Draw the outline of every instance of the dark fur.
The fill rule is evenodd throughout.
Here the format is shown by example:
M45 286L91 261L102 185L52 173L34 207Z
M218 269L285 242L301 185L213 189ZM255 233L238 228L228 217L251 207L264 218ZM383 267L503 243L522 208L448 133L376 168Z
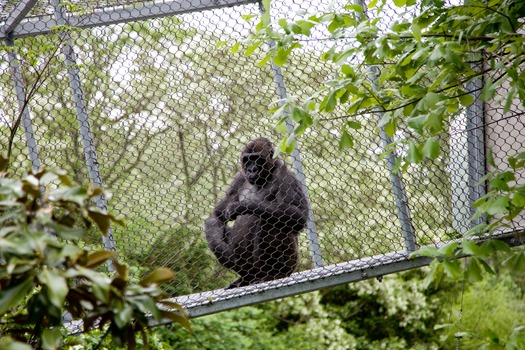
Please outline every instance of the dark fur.
M290 276L298 265L298 234L307 223L307 201L299 182L281 158L273 158L274 148L273 144L265 138L257 138L247 143L240 155L241 170L236 174L223 199L217 204L212 213L205 221L205 232L209 247L216 256L221 265L238 273L241 277L231 284L229 288L238 287ZM234 220L233 226L227 224Z

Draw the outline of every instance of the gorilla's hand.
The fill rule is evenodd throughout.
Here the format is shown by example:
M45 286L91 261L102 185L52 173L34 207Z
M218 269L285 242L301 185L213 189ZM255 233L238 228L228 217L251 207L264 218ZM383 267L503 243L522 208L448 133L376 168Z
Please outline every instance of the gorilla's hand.
M238 202L240 201L235 201L230 203L229 203L225 211L225 216L227 220L234 220L240 215L251 214L253 211L253 206L257 204L254 203L249 201Z
M240 215L242 215L243 209L245 209L241 202L237 201L233 201L228 204L225 210L224 215L227 221L233 220L231 221L233 221Z

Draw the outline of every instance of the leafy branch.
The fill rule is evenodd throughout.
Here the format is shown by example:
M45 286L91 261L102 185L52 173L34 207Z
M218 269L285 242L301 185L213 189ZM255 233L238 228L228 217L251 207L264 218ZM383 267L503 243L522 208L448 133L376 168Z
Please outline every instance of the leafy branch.
M122 225L122 221L90 204L93 198L102 194L100 188L84 188L74 185L64 172L44 169L29 174L21 180L0 177L0 292L0 336L12 343L24 343L36 348L74 345L64 338L71 330L71 324L64 323L64 315L69 315L74 320L82 320L83 333L95 329L106 329L115 344L126 344L130 350L136 348L135 334L140 333L145 339L151 318L158 322L165 320L177 323L190 330L187 314L181 306L166 299L167 295L158 286L175 278L170 270L163 268L157 269L136 284L130 281L128 268L116 260L115 252L103 250L91 252L79 247L86 228L94 225L102 234L107 234L111 222ZM117 273L111 277L95 270L109 259L113 260ZM5 174L7 162L5 158L0 158L0 173ZM40 187L46 187L44 195Z

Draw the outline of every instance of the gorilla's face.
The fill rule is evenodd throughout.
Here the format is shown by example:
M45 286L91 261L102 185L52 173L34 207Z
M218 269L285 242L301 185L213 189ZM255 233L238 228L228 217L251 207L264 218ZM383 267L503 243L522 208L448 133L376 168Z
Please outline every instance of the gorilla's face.
M261 186L268 181L271 174L272 163L271 159L267 159L259 153L250 153L246 154L243 154L241 158L244 174L249 183L253 185L257 185Z

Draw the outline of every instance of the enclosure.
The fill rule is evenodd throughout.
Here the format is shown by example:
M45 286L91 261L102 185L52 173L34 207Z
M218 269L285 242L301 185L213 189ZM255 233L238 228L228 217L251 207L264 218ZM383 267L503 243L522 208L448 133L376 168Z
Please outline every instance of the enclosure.
M248 35L253 25L245 19L262 12L258 1L230 0L107 0L75 1L63 4L58 0L0 0L2 30L0 37L9 46L17 45L19 54L3 49L0 67L0 139L3 146L9 143L9 130L21 110L21 126L14 136L13 168L17 174L44 166L66 169L79 184L102 186L112 196L99 198L96 204L126 221L126 227L114 226L108 238L93 233L86 238L85 245L117 251L120 260L130 265L136 278L161 265L173 269L177 277L167 290L189 309L192 317L326 287L382 275L428 264L428 259L409 259L409 253L422 246L454 240L471 227L472 205L486 190L478 181L487 172L486 151L492 149L496 163L525 147L525 126L517 102L506 114L500 105L476 101L448 126L450 134L441 140L444 151L441 157L415 165L400 176L391 170L397 154L382 155L390 139L377 131L377 115L361 115L361 129L353 130L354 147L338 152L339 132L331 122L320 123L299 138L295 150L285 159L300 180L309 202L309 216L306 229L300 235L300 264L295 275L282 279L233 290L222 290L235 276L219 265L204 240L203 224L238 169L239 151L248 140L264 135L278 145L283 136L267 107L288 96L308 96L334 73L331 64L319 59L319 52L333 44L319 32L315 40L305 40L299 53L293 53L294 66L258 65L268 48L259 48L252 56L233 52L231 45ZM333 5L327 0L305 1L272 1L272 17L289 17L299 10L314 13ZM396 19L398 9L393 6L384 13L379 27L384 30ZM44 53L37 66L46 70L43 77L28 64L36 52ZM56 27L71 25L74 30L57 32ZM345 110L335 109L334 114L344 116ZM352 40L341 38L342 45ZM497 94L507 94L503 87Z

